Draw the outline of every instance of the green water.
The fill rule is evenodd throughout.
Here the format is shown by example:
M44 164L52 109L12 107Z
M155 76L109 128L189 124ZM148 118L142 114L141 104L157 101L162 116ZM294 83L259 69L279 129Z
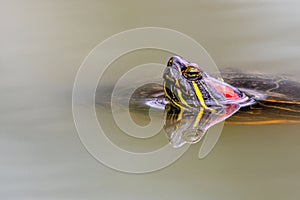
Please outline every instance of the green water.
M162 170L151 173L138 175L120 173L101 164L88 153L80 141L76 131L72 115L72 88L76 73L84 58L97 44L113 34L132 28L148 26L156 26L174 29L190 36L204 46L219 67L232 67L244 70L259 71L267 73L286 73L300 78L299 62L300 54L299 26L300 20L299 3L295 1L221 1L147 1L37 1L0 1L1 44L0 49L1 132L0 147L0 199L184 199L237 199L299 199L300 161L299 157L300 145L299 125L255 126L225 126L217 144L209 156L199 161L197 156L200 144L192 146L177 162ZM124 59L124 63L135 64L147 63L153 60L164 63L168 57L167 53L145 51L137 59L133 54ZM120 141L115 135L112 118L108 114L102 116L108 130L112 130L112 138L122 146L131 143L129 136ZM160 134L146 148L156 148L166 138ZM105 79L113 81L120 75L112 73ZM135 141L136 147L132 146L126 147L133 150L144 146Z

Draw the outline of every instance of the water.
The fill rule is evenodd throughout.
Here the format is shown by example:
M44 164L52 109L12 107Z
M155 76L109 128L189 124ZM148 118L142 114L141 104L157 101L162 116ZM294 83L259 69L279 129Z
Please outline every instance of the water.
M175 29L189 35L203 45L219 67L232 67L244 70L284 73L300 78L299 64L300 50L299 30L300 17L299 8L300 4L296 1L233 1L200 1L164 2L112 1L86 2L82 1L24 1L2 1L0 7L1 38L0 54L1 126L0 155L1 159L0 172L0 199L151 199L163 197L170 199L284 199L298 199L299 194L300 163L298 153L300 149L299 125L257 126L225 126L220 139L210 155L201 161L197 157L199 145L194 145L175 163L169 167L154 173L138 175L126 174L112 170L99 163L85 150L78 137L72 117L71 102L72 89L75 76L80 64L93 47L111 35L130 28L149 26L157 26ZM163 63L167 54L153 53L155 58ZM158 137L153 144L149 144L149 149L159 144ZM140 61L149 62L150 58L145 55Z

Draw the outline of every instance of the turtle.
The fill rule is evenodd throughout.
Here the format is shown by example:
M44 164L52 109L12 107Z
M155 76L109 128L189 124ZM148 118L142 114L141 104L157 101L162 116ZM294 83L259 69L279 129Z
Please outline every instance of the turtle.
M296 123L300 123L300 82L284 75L270 75L259 73L247 73L235 70L225 70L221 72L221 77L214 77L208 74L200 67L196 63L192 63L179 56L172 56L168 61L165 69L162 75L163 83L148 83L141 86L135 90L130 99L129 104L129 108L132 118L135 119L135 113L146 113L150 108L164 110L165 116L164 129L171 143L175 147L179 147L186 143L196 143L203 137L208 129L212 126L223 121L227 124L252 125L280 124L284 123L289 124Z
M167 107L166 115L165 130L169 136L170 140L174 146L181 146L186 143L195 143L199 141L210 127L222 121L231 124L253 125L291 123L300 123L300 82L287 77L288 76L269 75L258 73L244 73L234 70L227 70L222 73L222 78L214 78L208 74L196 64L188 61L178 56L173 56L169 60L163 75L163 82L164 96L170 101Z

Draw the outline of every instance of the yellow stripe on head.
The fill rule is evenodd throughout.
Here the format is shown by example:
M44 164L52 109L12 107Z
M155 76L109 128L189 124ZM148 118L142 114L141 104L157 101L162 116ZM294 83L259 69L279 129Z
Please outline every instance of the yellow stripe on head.
M180 74L181 76L182 74L182 72L180 67L178 65L177 67Z
M194 81L192 81L192 84L196 93L196 95L200 103L203 108L209 109L205 103L201 92L196 82Z
M167 91L167 87L165 81L164 84L164 92L167 98L173 103L180 108L183 107L179 104L177 103L179 102L174 101L172 97L170 97ZM172 90L171 92L173 93Z
M169 69L172 76L175 77L174 73L172 68Z
M198 113L193 125L193 128L196 128L198 125L203 115L204 111L205 110L201 107L199 112Z
M179 90L177 90L177 94L181 103L183 104L187 107L191 107L191 106L187 104L187 103L183 97L181 91Z
M211 93L207 87L206 85L201 82L200 83L209 94L213 100L216 104L216 105L220 105L216 99Z

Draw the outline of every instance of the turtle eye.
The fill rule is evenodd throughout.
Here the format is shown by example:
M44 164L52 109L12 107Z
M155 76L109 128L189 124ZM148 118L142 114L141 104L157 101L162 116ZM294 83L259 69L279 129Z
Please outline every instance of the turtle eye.
M185 78L190 79L201 78L202 76L202 75L201 71L197 68L193 66L189 66L185 68L182 72Z

